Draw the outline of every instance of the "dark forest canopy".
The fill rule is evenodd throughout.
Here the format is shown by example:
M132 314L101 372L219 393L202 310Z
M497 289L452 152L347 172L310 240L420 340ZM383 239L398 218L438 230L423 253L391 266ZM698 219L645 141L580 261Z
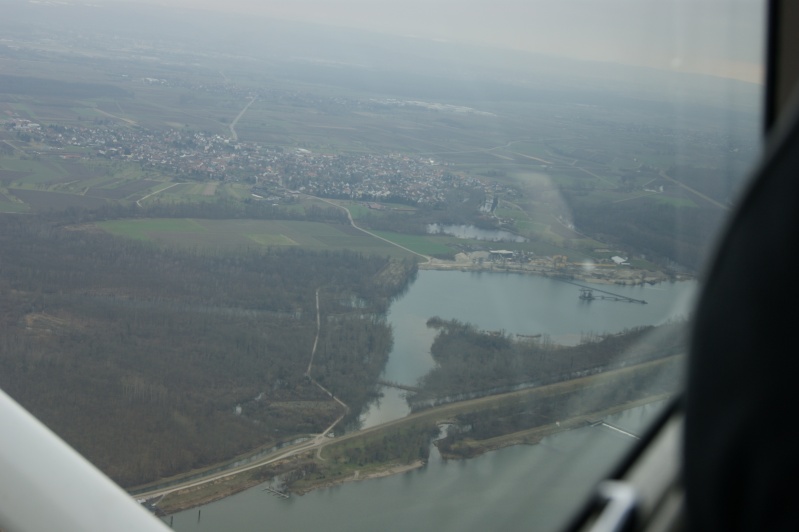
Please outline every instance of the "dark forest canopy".
M421 379L421 392L412 399L417 406L449 397L481 395L492 391L507 390L520 385L541 385L581 377L677 354L684 352L685 322L675 322L657 326L636 327L618 334L586 335L580 345L568 347L553 344L546 337L539 340L517 340L502 331L481 331L473 325L455 320L448 321L435 317L428 320L428 326L440 330L430 349L437 366Z
M348 252L317 253L299 249L212 255L166 249L131 240L66 228L34 216L0 216L0 248L10 251L0 257L0 387L121 484L130 486L218 462L258 447L271 445L302 434L320 432L342 413L341 408L304 377L316 332L316 292L318 288L322 321L314 377L346 402L355 416L370 396L391 347L391 330L382 316L391 298L405 286L416 265ZM388 269L394 282L385 280Z

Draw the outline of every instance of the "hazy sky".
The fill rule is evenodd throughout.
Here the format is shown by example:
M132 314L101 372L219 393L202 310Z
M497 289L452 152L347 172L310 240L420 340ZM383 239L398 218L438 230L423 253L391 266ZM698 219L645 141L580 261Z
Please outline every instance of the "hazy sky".
M225 0L149 0L157 4L262 14L267 16L357 28L430 39L486 44L553 55L706 73L755 81L759 81L764 0Z

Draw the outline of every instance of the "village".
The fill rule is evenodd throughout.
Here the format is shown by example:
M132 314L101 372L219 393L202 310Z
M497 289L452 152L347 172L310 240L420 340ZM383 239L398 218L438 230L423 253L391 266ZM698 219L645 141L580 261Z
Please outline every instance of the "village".
M470 189L488 192L491 187L475 178L454 173L444 164L426 157L397 154L334 154L318 153L302 148L269 147L250 142L237 141L222 135L185 129L152 130L139 127L120 127L101 119L86 127L39 124L15 116L5 121L4 129L15 136L15 145L23 145L24 151L32 156L56 156L66 159L101 159L127 161L140 164L143 170L153 170L179 180L196 180L237 181L252 184L253 197L279 202L289 190L327 198L385 201L411 205L437 206L444 203L447 191L454 189Z

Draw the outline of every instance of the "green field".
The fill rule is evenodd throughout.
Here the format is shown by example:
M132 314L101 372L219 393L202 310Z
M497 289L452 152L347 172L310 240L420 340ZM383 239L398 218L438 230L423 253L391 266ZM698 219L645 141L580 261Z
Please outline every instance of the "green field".
M337 203L348 210L353 218L356 220L367 217L378 217L390 213L399 211L410 216L417 210L417 208L402 204L383 202L369 202L382 206L384 209L373 209L361 202L353 201L338 201ZM319 206L325 206L323 202L319 202Z
M452 254L455 250L441 243L449 238L447 237L402 234L384 231L371 231L380 236L423 255L447 255Z
M657 195L648 196L648 198L657 201L661 203L673 205L679 207L697 207L697 203L689 198L678 198L661 194L655 194Z
M10 194L27 203L31 210L61 209L73 206L89 207L99 205L105 200L135 200L147 194L162 182L164 177L158 173L151 171L145 172L136 164L119 161L109 161L94 159L65 159L53 154L34 159L11 157L0 157L0 183L7 187Z
M349 226L301 221L253 220L160 219L129 219L103 222L97 224L100 228L113 234L164 245L224 252L248 249L263 249L275 246L296 246L316 250L339 250L346 249L366 254L386 255L396 257L409 257L408 252L365 234Z
M109 232L125 237L148 241L158 239L165 235L182 235L192 233L206 233L205 228L192 219L139 219L137 220L116 220L104 222L98 224L101 228Z

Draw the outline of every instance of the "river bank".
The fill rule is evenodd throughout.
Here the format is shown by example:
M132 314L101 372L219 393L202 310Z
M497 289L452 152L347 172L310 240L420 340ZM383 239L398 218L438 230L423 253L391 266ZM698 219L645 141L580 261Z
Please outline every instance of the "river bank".
M164 516L206 505L265 483L270 483L273 479L310 463L311 453L297 460L286 460L212 481L203 485L190 487L172 492L161 498L153 501L157 515ZM302 496L314 490L329 488L346 483L381 478L399 474L423 467L425 463L421 459L409 464L372 464L356 470L350 475L340 478L333 478L292 487L287 494Z
M510 334L531 335L544 333L563 345L577 345L581 340L581 331L621 332L627 328L662 322L665 318L683 316L695 288L693 283L667 283L661 286L623 287L611 290L632 298L646 299L649 305L632 305L601 301L587 304L578 299L578 290L568 284L533 275L484 275L478 272L438 271L420 271L408 291L392 303L388 318L394 329L395 343L383 377L401 383L413 383L435 365L429 352L437 331L427 327L426 322L433 315L475 324L486 330L504 329ZM328 446L377 433L383 435L413 421L445 422L464 412L490 409L493 402L510 396L495 396L445 405L410 415L406 399L399 394L386 393L379 403L361 417L365 429L356 434L345 434L332 438L311 438L303 443L287 446L274 456L260 458L262 462L287 460L294 465L312 458L311 454L321 445L325 447L322 457L329 458ZM252 462L248 467L263 474L240 474L225 482L216 482L204 491L193 489L181 490L166 497L158 506L169 513L224 498L243 489L274 478L278 471ZM304 493L321 487L362 479L370 473L417 461L419 457L405 456L400 461L386 456L383 464L358 464L358 459L344 467L335 475L324 473L324 478L307 478L301 483L295 483L295 489ZM519 443L534 443L536 433L518 434L521 426L503 440L484 442L483 452ZM539 435L560 432L565 420L579 413L565 412L556 418L561 424L540 428ZM554 385L567 394L574 387L585 389L590 382L576 379ZM598 410L610 404L598 405L587 399L585 406ZM593 382L600 383L613 373L592 376ZM518 394L545 393L541 388L518 391Z
M397 460L359 464L343 463L339 456L323 458L321 450L311 449L300 454L203 484L173 491L158 501L156 507L159 515L168 515L219 500L268 481L282 483L288 492L297 495L346 483L390 476L420 468L425 461L417 459L402 464ZM320 448L345 445L352 446L365 445L369 439L382 439L390 431L402 430L422 432L438 425L450 423L459 415L467 412L490 411L509 399L538 400L543 397L563 397L578 390L585 392L595 389L616 388L622 383L634 380L647 373L660 372L663 365L679 363L677 356L540 387L450 404L416 413L389 423L326 441ZM584 426L611 414L667 398L668 394L661 393L597 409L590 408L598 404L593 401L583 403L582 408L556 422L480 441L469 441L469 458L494 450L518 444L535 444L548 435ZM442 452L442 457L464 459L463 453L452 455Z
M664 282L694 280L694 276L685 273L677 274L668 274L662 271L637 268L628 265L600 264L589 262L582 263L556 262L549 258L534 259L528 262L519 262L511 260L491 260L489 252L457 253L455 260L448 260L432 258L428 261L419 264L419 270L451 270L469 272L517 273L558 279L562 278L600 284L627 286L653 285Z
M285 499L262 490L267 486L283 488L283 483L267 474L257 478L270 483L248 489L202 508L202 524L198 524L198 509L174 513L175 530L207 529L252 530L267 519L272 527L288 529L324 527L365 530L380 528L386 517L424 529L437 518L427 501L447 494L447 503L457 507L458 515L466 515L484 501L486 491L478 488L490 476L491 493L504 493L490 504L513 511L530 504L513 505L518 495L516 486L541 485L540 497L548 509L563 504L568 497L576 497L608 467L633 439L591 422L602 419L602 409L631 407L630 397L612 397L601 405L595 395L603 390L612 394L630 387L612 381L612 373L553 384L551 388L524 389L514 393L452 403L411 414L405 395L383 386L383 396L361 415L362 431L309 440L285 452L299 451L298 456L285 457L295 464L307 464L307 477L292 488L305 494ZM577 345L592 332L616 334L633 327L647 326L686 316L696 289L696 282L607 288L614 293L649 302L643 306L596 299L591 303L580 300L578 287L538 275L491 275L475 272L420 270L407 292L392 302L387 318L394 331L394 346L381 379L411 385L435 366L430 350L438 331L426 327L431 316L471 323L483 331L505 330L508 335L531 336L540 334L561 345ZM426 465L395 475L393 467L420 461L418 456L385 457L383 464L367 464L367 458L391 447L392 433L414 433L409 424L430 425L439 435L438 425L455 423L465 427L472 412L492 421L492 409L522 402L541 408L540 392L552 395L553 403L564 403L554 395L571 396L579 410L540 412L555 416L536 420L538 427L525 431L524 419L501 437L497 432L479 442L453 441L481 447L482 454L468 460L442 459L439 446L423 445L430 452ZM646 405L609 416L608 422L636 434L660 407ZM340 462L338 475L311 468L315 445L324 445L321 456L335 466L335 457L356 449L362 449L346 463ZM636 378L642 393L653 397L663 392ZM583 441L592 445L591 452L573 455L569 451ZM383 468L382 478L360 483L369 474ZM388 435L387 445L370 447L368 439L380 443ZM234 491L221 483L213 489ZM569 465L567 471L555 466L566 461ZM553 485L562 481L565 487L559 492ZM531 417L537 417L537 412L522 408ZM174 502L174 494L158 505ZM485 523L485 529L495 528L497 523ZM618 370L635 372L633 366ZM409 507L414 516L404 515ZM464 436L475 438L473 430Z
M563 530L560 517L582 504L591 493L597 480L607 475L636 442L634 437L620 433L615 427L634 435L645 434L645 427L662 412L663 403L653 403L615 414L603 419L609 426L594 423L544 437L538 445L514 445L467 460L446 460L433 446L426 466L400 474L363 482L346 482L328 489L314 490L301 497L282 498L264 491L265 486L256 487L200 508L189 510L168 516L165 520L175 530L186 532L209 530L228 530L238 532L263 529L292 530L319 529L348 532L421 530Z
M576 416L565 420L539 427L524 430L483 440L470 440L465 443L473 449L473 454L469 458L515 445L536 445L544 438L551 435L592 424L603 418L628 410L649 404L668 400L674 395L670 394L659 394L611 407L588 414ZM440 451L443 459L464 459L462 456Z
M173 514L212 503L265 483L270 479L286 471L281 466L289 465L292 461L287 460L283 463L266 465L261 468L237 474L202 485L170 493L156 504L157 514L163 516ZM517 445L535 445L548 436L585 426L607 416L644 405L669 399L670 395L661 394L572 418L560 422L513 433L486 440L468 442L473 448L473 454L468 458L473 458L489 452ZM425 466L425 462L418 460L410 464L375 464L357 469L347 476L305 483L289 490L291 495L302 496L314 490L325 489L353 482L364 481L402 474ZM441 458L453 460L464 460L463 456L453 455L442 451ZM294 461L292 465L296 467L298 462Z

